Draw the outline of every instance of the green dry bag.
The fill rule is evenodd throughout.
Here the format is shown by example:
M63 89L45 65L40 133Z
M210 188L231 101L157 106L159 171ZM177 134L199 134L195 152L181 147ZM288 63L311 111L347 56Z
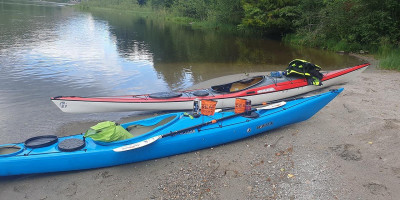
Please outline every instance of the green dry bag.
M128 139L133 137L134 136L121 126L117 124L114 122L108 121L104 121L106 122L101 122L94 126L90 127L90 129L85 132L85 137L89 137L96 141L106 142L110 142Z

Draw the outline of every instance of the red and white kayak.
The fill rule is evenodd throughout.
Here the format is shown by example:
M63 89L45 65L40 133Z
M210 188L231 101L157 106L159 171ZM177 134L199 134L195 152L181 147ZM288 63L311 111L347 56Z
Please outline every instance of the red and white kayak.
M164 110L192 110L194 99L208 99L217 101L217 108L234 107L236 98L245 98L251 101L252 105L258 105L267 102L291 97L334 85L344 83L349 81L364 71L370 64L366 63L361 65L323 73L322 86L309 85L305 78L284 76L279 77L267 75L268 76L257 76L221 85L213 86L211 88L176 92L169 92L150 94L103 97L88 97L64 96L52 97L51 99L63 112L74 113L116 112L133 111Z

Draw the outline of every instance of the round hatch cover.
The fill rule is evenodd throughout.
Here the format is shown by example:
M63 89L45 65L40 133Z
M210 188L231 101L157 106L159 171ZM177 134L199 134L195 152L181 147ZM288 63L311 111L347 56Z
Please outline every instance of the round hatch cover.
M24 143L27 148L39 148L49 146L56 143L58 141L58 137L54 135L42 135L44 136L39 136L30 138L25 141L25 143Z
M207 91L203 90L200 90L193 92L193 95L198 96L208 96L209 94Z
M84 146L85 148L85 143L82 139L78 139L72 138L70 139L66 139L62 141L58 144L59 151L70 152L82 149Z

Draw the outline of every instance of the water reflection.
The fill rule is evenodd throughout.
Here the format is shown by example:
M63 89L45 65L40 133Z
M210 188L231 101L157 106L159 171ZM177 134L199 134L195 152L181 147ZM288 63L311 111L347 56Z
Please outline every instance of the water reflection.
M34 16L44 16L39 19L33 18L34 22L27 22L28 26L21 24L17 27L21 29L20 34L4 33L1 41L9 41L9 44L2 44L2 66L12 66L9 71L13 73L18 80L29 78L46 79L53 79L68 85L72 84L81 88L94 86L103 88L95 90L90 94L78 94L82 95L91 95L115 93L124 92L128 89L133 88L140 92L146 92L149 88L144 87L153 83L157 85L157 90L169 90L158 78L158 74L154 73L152 53L147 49L143 42L134 41L128 51L120 53L117 48L117 40L114 35L109 32L111 28L106 21L94 19L89 13L76 13L70 9L61 16L53 12L44 12L40 8ZM16 21L25 21L24 18L28 18L31 13L25 14ZM7 23L9 27L14 27L14 23ZM24 5L29 7L31 11L31 5Z

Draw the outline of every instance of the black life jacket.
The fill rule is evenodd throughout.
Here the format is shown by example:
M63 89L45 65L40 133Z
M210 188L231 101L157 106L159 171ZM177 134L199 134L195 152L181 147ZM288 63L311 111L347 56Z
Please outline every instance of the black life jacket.
M323 74L321 72L320 74L321 67L319 66L304 60L298 59L294 59L296 60L291 61L288 66L286 70L286 75L289 76L302 76L306 78L308 82L308 84L316 85L318 86L322 85L321 80L323 78Z

